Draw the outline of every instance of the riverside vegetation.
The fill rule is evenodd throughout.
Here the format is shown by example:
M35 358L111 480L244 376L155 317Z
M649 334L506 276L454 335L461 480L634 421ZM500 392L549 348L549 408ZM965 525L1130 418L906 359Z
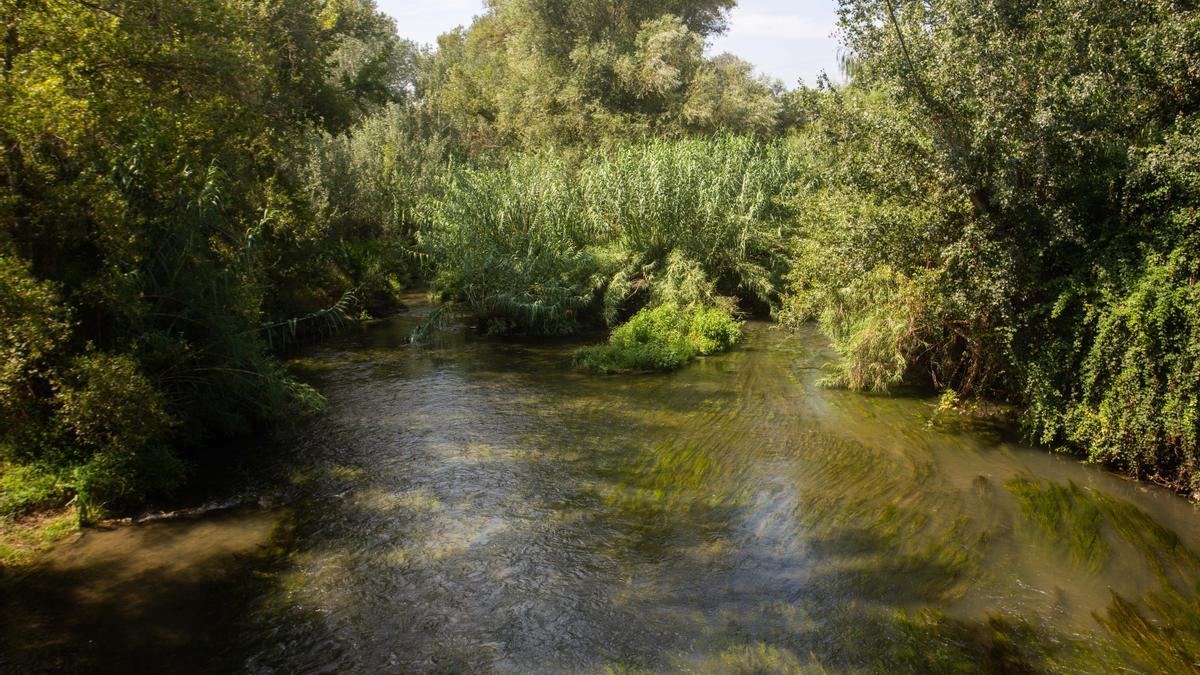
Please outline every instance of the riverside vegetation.
M1200 647L1200 527L1182 499L1002 441L946 422L976 408L1013 410L1026 442L1200 497L1200 10L1173 0L839 0L842 76L788 89L731 55L705 56L705 43L724 29L733 0L488 0L473 23L418 47L369 0L11 0L0 7L0 582L16 610L0 615L0 671L219 663L213 670L650 669L792 672L832 665L858 671L1195 671ZM296 456L279 463L286 504L101 532L32 560L79 524L163 504L199 482L230 484L267 434L284 439ZM333 338L311 358L291 359L298 344ZM426 300L431 303L393 321L369 322ZM75 593L92 579L95 603Z
M835 349L833 385L881 391L901 385L929 386L954 401L990 400L1013 405L1028 439L1194 495L1200 486L1200 11L1174 1L841 0L845 82L786 89L731 55L704 56L704 42L723 29L732 0L645 3L491 0L471 26L445 34L433 50L407 43L369 0L205 0L167 5L149 0L16 0L0 9L5 34L0 115L0 516L10 521L72 503L83 521L126 511L178 489L221 439L268 430L279 420L320 411L323 398L280 365L282 349L354 318L387 313L413 281L427 282L442 303L416 338L459 316L488 333L548 336L609 328L609 342L578 352L577 363L600 372L680 368L692 357L726 350L739 340L741 316L771 313L786 327L815 321Z

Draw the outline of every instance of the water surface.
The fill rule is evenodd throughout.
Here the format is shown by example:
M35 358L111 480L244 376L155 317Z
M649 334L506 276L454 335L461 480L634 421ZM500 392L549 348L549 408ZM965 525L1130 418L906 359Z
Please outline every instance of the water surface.
M88 533L50 555L43 570L62 595L35 623L8 628L9 639L27 640L13 663L120 667L149 662L165 670L234 669L256 672L589 672L662 671L727 672L990 670L995 671L1193 670L1200 647L1200 609L1193 594L1200 575L1200 518L1185 500L1059 456L1021 447L986 429L929 423L935 403L918 397L869 396L819 387L829 352L815 330L788 333L752 322L742 347L668 375L593 376L569 368L575 342L486 341L455 332L424 348L406 344L416 315L344 335L296 365L329 397L329 415L290 431L298 456L285 470L285 506ZM44 636L70 636L66 646Z

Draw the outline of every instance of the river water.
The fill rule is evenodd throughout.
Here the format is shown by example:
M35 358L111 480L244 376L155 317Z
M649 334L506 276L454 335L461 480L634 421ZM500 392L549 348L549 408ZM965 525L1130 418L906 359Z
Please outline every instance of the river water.
M882 672L1195 671L1199 649L1200 516L1185 500L1066 458L1011 443L1000 430L970 426L955 416L931 424L935 402L921 397L863 395L819 386L830 352L814 329L791 333L753 322L738 349L667 375L594 376L570 369L575 342L484 341L453 330L426 347L406 344L417 315L346 333L293 365L328 396L328 415L283 432L295 451L281 471L275 506L245 506L188 518L94 530L58 547L7 592L0 670L327 672Z

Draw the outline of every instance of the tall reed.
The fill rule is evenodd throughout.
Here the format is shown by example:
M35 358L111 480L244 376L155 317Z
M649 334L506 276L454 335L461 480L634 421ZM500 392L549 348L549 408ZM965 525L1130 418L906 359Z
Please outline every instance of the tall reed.
M717 299L717 293L771 300L779 274L781 229L787 217L784 195L793 181L793 164L784 145L731 136L702 140L654 141L625 145L585 157L576 168L551 153L516 156L497 169L459 168L451 172L442 197L428 205L427 226L420 234L421 245L434 269L434 286L467 307L485 327L494 330L515 329L539 334L572 332L585 320L604 317L610 325L640 306L659 304L691 289L712 289L692 294L700 305L733 305Z

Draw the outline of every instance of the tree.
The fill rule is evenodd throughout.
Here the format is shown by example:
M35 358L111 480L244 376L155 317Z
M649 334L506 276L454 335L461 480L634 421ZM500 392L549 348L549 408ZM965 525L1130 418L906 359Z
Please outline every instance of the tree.
M207 437L246 430L296 407L312 407L316 393L288 379L272 358L262 325L272 314L299 308L283 299L273 271L307 253L310 267L326 263L303 246L309 211L290 171L313 129L343 129L364 112L406 95L407 60L390 24L366 1L319 3L314 0L157 2L146 0L16 0L0 8L5 33L0 100L0 290L6 294L4 313L17 322L40 321L40 331L6 331L0 338L5 407L0 435L0 460L55 474L90 507L138 499L146 490L174 486L182 468L169 448L198 448Z

